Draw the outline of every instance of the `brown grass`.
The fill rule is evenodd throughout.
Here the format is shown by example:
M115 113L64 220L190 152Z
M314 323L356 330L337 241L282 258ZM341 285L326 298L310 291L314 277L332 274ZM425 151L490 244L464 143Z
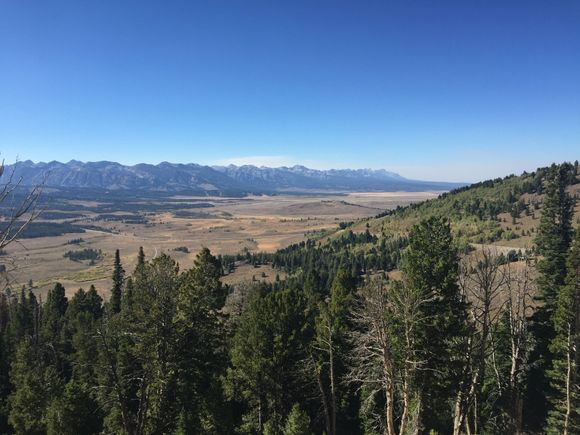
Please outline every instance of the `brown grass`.
M112 256L116 249L120 249L123 266L130 273L134 268L139 247L143 246L147 257L151 258L162 253L167 253L179 262L181 269L192 267L196 253L203 247L207 247L215 254L234 254L246 250L271 252L290 244L305 240L305 233L336 228L339 222L373 216L383 210L432 197L432 193L383 193L317 196L257 196L245 198L202 198L216 206L201 211L212 215L201 219L177 218L171 213L157 213L148 216L149 224L127 224L119 222L98 222L99 226L114 230L114 234L98 231L88 231L82 234L66 234L62 236L26 239L12 245L5 249L17 267L10 275L12 288L16 289L32 280L36 291L43 294L58 281L66 287L69 297L80 287L87 288L92 284L107 298L111 286ZM93 266L85 262L74 262L62 257L65 252L85 248L102 249L105 258ZM262 270L243 265L232 275L223 279L230 284L234 280L251 280L254 273L259 281ZM66 241L81 237L86 241L80 245L69 245ZM173 250L181 246L189 247L190 253L177 252ZM85 206L95 206L91 201L69 202ZM266 268L267 280L273 280L276 274ZM179 197L185 201L194 197ZM96 224L88 219L86 224ZM89 213L92 218L96 213Z

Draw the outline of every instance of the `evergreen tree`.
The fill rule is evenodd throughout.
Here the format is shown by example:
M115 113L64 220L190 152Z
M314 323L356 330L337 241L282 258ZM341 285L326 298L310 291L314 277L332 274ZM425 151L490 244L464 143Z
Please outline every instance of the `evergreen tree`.
M48 292L47 299L41 309L42 315L40 333L40 341L46 346L44 354L54 369L63 376L68 376L70 373L70 368L68 356L70 352L69 343L66 336L65 322L65 316L68 305L68 300L65 295L65 289L60 283L56 283L53 289Z
M60 322L64 316L68 305L68 301L65 295L65 288L60 283L56 283L53 289L48 292L47 299L43 307L43 326L47 329L49 334L54 335L58 332Z
M349 413L344 409L352 404L353 399L344 385L344 379L347 369L347 363L348 347L347 334L350 327L349 317L353 302L354 292L356 288L354 280L345 270L339 270L331 285L329 298L325 301L319 303L319 314L315 320L315 334L312 344L312 352L314 359L314 372L325 415L326 425L326 432L330 435L336 434L339 426L346 431L352 430L346 417Z
M23 336L34 336L38 334L39 309L39 305L35 295L31 291L25 292L24 287L20 293L19 297L12 302L9 307L9 322L6 327L6 345L16 345Z
M208 248L203 248L197 256L193 268L186 272L183 277L184 281L189 283L192 287L196 289L195 296L199 303L203 303L206 309L215 311L220 309L224 304L226 296L226 288L222 286L220 281L221 275L221 265L217 258L213 256Z
M552 369L548 373L551 382L552 392L548 398L551 405L546 432L556 434L568 434L580 432L580 385L579 381L580 345L580 229L578 229L569 253L567 264L568 272L565 285L557 296L553 320L555 331L555 336L550 345L550 350L554 356Z
M566 188L570 183L570 167L566 163L559 166L552 168L552 172L546 184L545 197L542 208L542 214L536 238L537 251L542 257L537 266L539 274L538 285L546 309L550 312L554 309L555 302L559 289L564 285L566 274L566 256L571 243L573 233L572 226L572 218L574 201L567 192Z
M97 333L97 326L103 314L102 299L92 285L87 293L80 288L71 299L67 307L66 318L67 338L70 342L70 354L69 359L72 366L72 378L75 382L75 388L80 388L91 393L92 397L96 398L96 390L94 386L98 378L98 366L95 362L99 360Z
M567 273L566 258L572 237L572 227L571 222L573 211L573 200L565 190L571 181L571 168L567 163L550 168L546 185L541 218L536 238L537 252L542 256L537 266L538 274L537 284L542 304L533 316L533 333L536 343L536 347L531 357L538 364L530 371L527 395L527 422L531 430L539 430L544 426L547 416L549 405L547 398L550 388L547 372L552 365L553 356L549 346L555 336L554 323L552 318L558 295L565 282Z
M46 363L46 359L43 354L42 345L36 342L30 337L25 337L18 346L14 360L11 365L10 376L11 382L14 386L14 392L8 397L9 422L16 433L41 435L46 433L46 414L51 399L60 395L62 388L62 381L54 366Z
M231 366L228 370L227 392L229 397L239 401L242 408L241 422L238 429L244 433L260 433L268 427L270 431L281 431L283 424L283 418L290 410L291 405L296 402L302 379L297 379L299 364L305 358L301 330L304 323L304 301L297 292L290 290L271 292L258 289L252 295L247 308L237 321L237 328L231 344Z
M100 318L103 313L103 300L99 294L98 294L96 289L94 285L91 285L88 290L86 294L85 302L84 306L84 310L92 315L96 319Z
M310 433L309 429L310 423L310 419L306 412L303 411L298 404L295 404L288 415L286 422L282 431L282 435L307 435Z
M403 267L405 286L422 296L418 298L430 301L421 306L423 322L421 336L418 340L425 366L420 380L421 408L422 421L426 429L434 429L441 432L449 432L451 423L449 416L450 405L457 392L457 380L463 371L464 359L459 345L466 334L466 305L460 293L458 285L458 253L453 241L449 224L444 218L432 217L422 221L411 229L408 249L404 252Z
M134 292L134 282L132 277L130 277L126 280L125 287L122 297L121 303L121 307L122 311L127 310L131 310L132 308Z
M120 253L117 248L115 255L112 278L113 282L113 287L111 291L111 295L109 303L110 305L110 309L113 314L120 312L121 308L122 293L124 280L124 276L125 272L122 266L120 258Z
M102 418L100 414L100 408L93 395L88 392L74 381L70 381L65 387L63 394L53 399L47 409L46 426L48 435L72 435L85 434L89 435L101 433L102 427Z
M207 432L226 432L228 420L224 408L220 377L225 374L227 355L225 350L223 320L220 313L225 301L225 289L220 282L221 265L208 249L204 249L197 255L193 268L181 275L177 295L177 305L175 319L175 328L177 335L179 378L177 386L180 406L180 418L179 429L184 433L193 433L195 428Z
M161 255L145 265L143 271L135 277L133 304L131 310L110 318L99 328L101 363L103 370L100 377L101 389L101 401L106 407L105 429L112 432L126 432L131 434L171 432L175 428L178 410L175 404L176 397L177 355L174 321L176 301L175 296L178 283L178 266L168 255Z
M0 293L0 377L0 433L8 433L8 428L6 404L6 400L10 392L9 369L10 363L11 351L6 334L9 323L9 312L10 308L8 302L8 298L4 293Z
M143 247L139 247L139 248L137 260L137 268L143 267L145 263L145 255Z

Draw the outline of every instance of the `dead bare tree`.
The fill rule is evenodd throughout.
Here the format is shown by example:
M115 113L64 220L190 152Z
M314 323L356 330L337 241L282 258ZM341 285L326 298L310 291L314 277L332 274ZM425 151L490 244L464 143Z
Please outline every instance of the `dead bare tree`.
M33 186L25 192L22 177L15 179L15 173L16 165L13 165L9 174L5 174L5 166L3 161L0 165L0 178L6 175L7 179L0 184L0 204L1 208L0 217L0 249L4 248L11 243L16 240L29 223L38 217L40 211L38 207L38 201L42 191L42 185Z
M387 288L379 278L368 282L361 291L358 305L353 314L353 321L356 326L350 337L353 346L351 360L352 368L348 376L348 381L365 388L367 395L362 407L376 419L376 429L387 435L418 433L420 428L418 419L421 401L420 393L416 388L415 378L423 363L419 358L416 346L416 335L422 321L420 307L425 302L420 295L398 281ZM383 412L378 415L372 411L377 397L382 397L386 403ZM398 409L401 414L395 415Z
M508 335L510 346L510 371L506 381L502 384L498 369L495 363L496 359L492 359L498 381L498 389L507 388L510 400L510 406L508 410L510 425L514 433L521 433L523 420L523 396L525 377L528 364L528 358L533 346L532 334L530 332L530 318L534 311L533 298L536 293L534 271L527 262L525 265L515 265L509 264L504 267L506 300L503 309L507 317ZM493 345L494 356L496 350Z
M30 187L25 186L22 177L15 177L16 165L13 165L7 174L5 170L4 160L0 165L0 213L0 253L9 245L17 240L28 225L39 216L40 212L39 204L39 200L44 183ZM0 265L0 271L6 283L8 283L8 269L7 265L10 261L10 257L2 258Z
M325 355L324 362L322 365L318 365L316 372L316 377L320 392L323 402L328 435L335 435L337 432L337 426L336 422L338 413L336 395L337 383L335 367L335 338L330 317L327 315L323 315L319 324L319 333L317 339L317 345L313 346L313 349ZM328 388L325 388L322 379L322 366L326 367L328 378Z
M421 292L417 292L410 286L400 283L394 283L389 290L389 298L391 302L392 313L400 327L398 333L404 337L401 351L402 357L402 374L400 384L402 403L402 411L400 420L399 435L410 434L418 434L421 429L420 417L422 412L422 392L416 386L417 372L426 368L427 362L421 355L418 342L418 337L427 320L423 310L423 305L431 301L430 296L426 296Z
M503 272L500 257L497 253L488 248L485 248L474 256L465 258L462 263L459 282L464 296L469 303L469 316L471 324L471 333L465 342L465 358L466 362L455 402L453 432L456 435L462 432L464 425L467 433L479 433L479 428L477 400L481 392L482 381L485 376L486 361L490 353L490 332L493 325L497 323L500 313L499 307L502 290L506 282L506 276ZM471 413L471 423L467 417Z
M361 291L360 303L353 313L353 318L356 329L352 332L351 339L353 344L352 369L348 377L349 381L368 388L368 394L364 404L368 411L378 394L383 394L385 401L385 407L384 414L377 419L377 428L387 435L395 435L395 418L394 414L395 404L395 372L393 352L391 340L392 332L392 326L387 318L389 310L387 296L382 282L375 280L367 283Z

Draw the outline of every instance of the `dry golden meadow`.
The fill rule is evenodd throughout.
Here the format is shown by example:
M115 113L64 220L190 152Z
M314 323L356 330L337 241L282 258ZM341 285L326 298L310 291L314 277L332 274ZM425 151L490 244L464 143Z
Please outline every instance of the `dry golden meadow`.
M129 224L118 221L98 221L98 211L85 213L87 218L75 222L76 225L97 225L106 231L88 230L84 233L24 239L9 246L6 251L14 267L8 267L11 288L16 289L32 280L32 286L41 295L56 282L63 283L69 297L80 287L87 288L93 284L101 294L108 297L114 250L120 249L123 266L129 272L134 268L139 247L143 246L148 259L165 252L170 255L185 269L191 267L198 251L206 246L215 254L236 254L247 250L251 252L269 252L306 239L309 234L336 228L339 223L373 216L382 211L437 196L435 192L354 193L346 195L308 196L281 195L275 196L257 196L242 198L172 197L172 201L202 200L212 204L213 208L195 209L196 217L176 217L174 212L148 212L145 216L147 223ZM277 273L268 266L257 267L239 266L233 274L224 278L226 283L255 279L274 280ZM103 259L91 264L87 261L72 261L63 257L65 252L90 248L102 251ZM68 201L69 204L99 208L99 202ZM83 238L79 245L70 245L69 240ZM174 251L179 247L188 247L189 253ZM107 212L122 214L127 212ZM159 199L159 205L165 200Z

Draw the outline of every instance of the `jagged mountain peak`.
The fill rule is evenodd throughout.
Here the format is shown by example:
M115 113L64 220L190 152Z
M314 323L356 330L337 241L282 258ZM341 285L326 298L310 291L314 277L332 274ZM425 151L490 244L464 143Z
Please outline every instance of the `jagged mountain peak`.
M348 192L359 191L397 191L446 190L459 186L459 183L444 183L409 180L396 173L381 169L337 169L321 170L308 168L302 165L286 166L274 168L250 165L207 166L194 163L173 163L165 161L158 164L142 163L130 166L111 161L83 162L76 160L63 163L57 161L35 163L28 160L11 165L14 172L28 184L37 184L43 182L50 187L63 188L86 188L116 190L147 190L165 192L190 192L200 194L217 194L224 195L233 194L320 191Z

